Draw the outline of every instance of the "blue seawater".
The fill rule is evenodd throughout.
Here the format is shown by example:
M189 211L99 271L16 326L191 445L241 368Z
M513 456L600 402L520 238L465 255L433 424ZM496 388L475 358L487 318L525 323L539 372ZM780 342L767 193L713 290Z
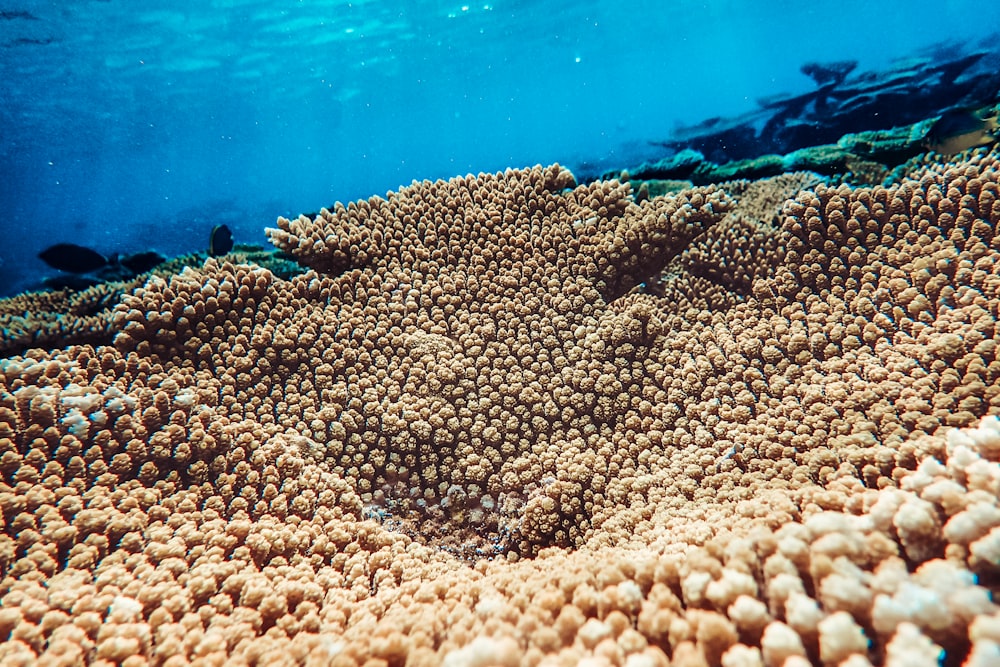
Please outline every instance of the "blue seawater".
M140 3L121 0L1 0L0 11L0 295L31 287L48 272L36 253L55 242L75 242L109 254L154 249L168 256L203 249L213 224L228 223L238 242L264 243L263 230L279 214L290 215L395 189L409 182L556 161L593 170L635 163L678 125L753 110L759 97L812 90L815 84L798 71L803 62L857 59L860 69L873 69L934 44L946 49L973 45L1000 26L1000 4L963 1L744 1L430 0L147 0Z

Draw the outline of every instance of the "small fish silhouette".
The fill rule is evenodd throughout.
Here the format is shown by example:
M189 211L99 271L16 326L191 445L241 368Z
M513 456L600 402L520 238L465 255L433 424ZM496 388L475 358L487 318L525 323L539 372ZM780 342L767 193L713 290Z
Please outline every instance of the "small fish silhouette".
M994 110L991 116L984 117L973 111L966 109L954 109L946 112L931 126L924 138L923 143L926 148L945 155L952 155L974 147L987 145L997 141L998 117Z
M214 226L210 235L208 255L215 257L227 254L233 249L233 239L231 231L226 224Z
M108 265L110 260L94 250L72 243L61 243L48 247L37 256L50 266L58 270L79 274L92 272Z

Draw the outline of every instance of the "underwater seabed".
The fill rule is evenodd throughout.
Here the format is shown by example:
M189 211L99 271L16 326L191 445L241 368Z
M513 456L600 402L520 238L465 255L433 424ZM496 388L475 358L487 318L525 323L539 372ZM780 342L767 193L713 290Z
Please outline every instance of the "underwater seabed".
M456 664L794 665L799 664L992 665L1000 655L1000 361L997 352L1000 293L1000 154L994 145L953 155L923 154L882 184L852 185L806 172L688 187L664 196L615 180L580 183L560 165L416 183L397 192L277 223L268 238L300 268L278 274L246 254L202 259L122 285L20 296L3 302L7 357L0 361L0 638L0 663L6 664Z

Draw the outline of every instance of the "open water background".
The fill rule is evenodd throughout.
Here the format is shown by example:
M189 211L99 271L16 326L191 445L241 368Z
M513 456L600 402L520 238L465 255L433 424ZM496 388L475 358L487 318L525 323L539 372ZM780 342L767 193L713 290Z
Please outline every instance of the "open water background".
M290 215L395 189L412 181L557 161L591 171L633 163L649 154L648 142L667 138L675 126L753 110L759 97L812 90L815 84L798 70L804 62L857 59L861 70L878 68L927 48L970 48L1000 25L1000 3L882 1L634 1L629 3L505 0L465 4L460 0L346 1L336 0L83 0L68 2L0 0L0 295L32 287L48 271L35 254L53 242L72 241L109 253L155 249L168 256L205 248L210 227L225 221L240 242L264 243L263 230L278 214Z

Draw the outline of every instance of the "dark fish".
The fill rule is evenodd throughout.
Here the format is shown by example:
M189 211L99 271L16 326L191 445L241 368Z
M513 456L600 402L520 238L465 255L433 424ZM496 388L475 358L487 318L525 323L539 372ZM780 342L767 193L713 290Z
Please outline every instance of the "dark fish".
M146 251L122 257L119 262L122 266L135 274L139 274L144 273L164 262L166 258L154 251Z
M233 249L233 239L231 231L226 224L214 226L211 232L208 251L209 255L215 257L227 254Z
M50 266L58 270L81 274L91 272L108 265L109 260L99 253L91 249L73 243L59 243L44 250L37 256Z
M53 43L55 40L51 38L18 38L7 44L9 46L34 46L47 45Z
M998 140L994 134L998 128L998 119L996 113L986 119L974 112L967 109L952 109L944 113L930 128L924 138L923 142L926 148L945 155L955 154L974 147L987 145Z
M0 20L11 20L18 19L33 20L37 21L39 18L26 11L20 10L15 10L13 11L0 11Z

